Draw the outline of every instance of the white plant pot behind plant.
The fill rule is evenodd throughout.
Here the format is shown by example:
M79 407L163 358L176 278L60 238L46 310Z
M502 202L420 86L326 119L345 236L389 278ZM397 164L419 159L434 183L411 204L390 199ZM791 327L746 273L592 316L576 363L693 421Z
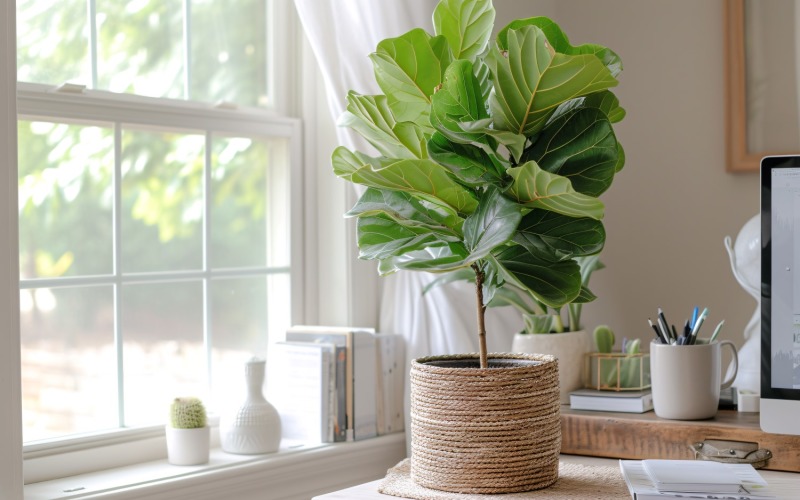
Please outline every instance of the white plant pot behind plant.
M582 375L585 355L591 351L592 343L589 333L585 329L574 332L543 334L515 334L511 349L513 353L542 354L548 354L556 356L558 364L560 400L562 404L569 404L569 393L584 386Z
M189 429L177 429L167 425L166 428L166 437L169 463L175 465L198 465L207 463L209 460L210 444L210 428L207 426L201 428Z

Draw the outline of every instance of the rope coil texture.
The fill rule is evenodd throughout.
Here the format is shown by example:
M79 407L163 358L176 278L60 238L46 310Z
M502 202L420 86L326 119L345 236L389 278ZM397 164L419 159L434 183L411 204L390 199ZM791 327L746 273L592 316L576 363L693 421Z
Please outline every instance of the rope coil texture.
M551 355L531 354L490 354L490 368L479 369L477 354L424 357L411 362L411 479L421 486L442 491L477 494L496 494L528 491L548 487L557 480L561 439L560 407L557 359ZM459 367L445 366L452 363L463 366ZM508 360L521 360L519 365Z

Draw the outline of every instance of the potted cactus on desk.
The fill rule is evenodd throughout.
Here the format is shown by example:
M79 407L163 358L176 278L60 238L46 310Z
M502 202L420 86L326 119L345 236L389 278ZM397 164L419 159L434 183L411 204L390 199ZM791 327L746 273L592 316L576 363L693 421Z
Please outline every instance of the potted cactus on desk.
M209 462L210 442L210 429L207 423L207 417L206 410L201 400L195 397L179 397L174 399L170 407L170 419L166 429L168 460L172 465L199 465Z

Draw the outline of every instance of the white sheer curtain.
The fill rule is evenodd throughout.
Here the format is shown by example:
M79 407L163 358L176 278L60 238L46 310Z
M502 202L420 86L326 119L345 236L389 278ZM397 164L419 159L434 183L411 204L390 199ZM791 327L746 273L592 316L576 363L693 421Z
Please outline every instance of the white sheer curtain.
M432 0L294 0L301 21L325 80L329 109L336 120L346 108L346 92L351 89L363 94L378 94L380 90L375 82L371 62L368 57L381 39L398 36L415 27L421 27L432 34L432 13L437 2ZM435 277L425 272L401 272L383 279L379 331L401 334L405 339L407 360L427 355L474 352L478 351L475 290L469 283L455 283L436 288L422 296L423 287ZM506 352L510 350L512 335L522 327L521 317L509 308L488 311L487 317L487 345L491 352ZM367 152L372 149L356 134L345 128L338 128L337 133L340 144Z

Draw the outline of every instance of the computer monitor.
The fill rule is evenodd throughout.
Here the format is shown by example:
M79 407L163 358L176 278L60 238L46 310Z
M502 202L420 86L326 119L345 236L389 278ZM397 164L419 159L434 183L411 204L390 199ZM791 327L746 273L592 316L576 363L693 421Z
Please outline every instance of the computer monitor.
M800 434L800 156L769 156L761 160L761 374L761 395L760 412L761 428L766 432L784 434Z

